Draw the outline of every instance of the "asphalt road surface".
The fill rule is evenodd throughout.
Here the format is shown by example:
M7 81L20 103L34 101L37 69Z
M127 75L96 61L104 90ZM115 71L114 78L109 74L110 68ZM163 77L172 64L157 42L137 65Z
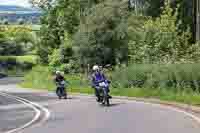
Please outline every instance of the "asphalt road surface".
M105 107L100 105L96 103L94 97L82 96L70 96L70 99L64 100L58 100L55 94L35 91L30 91L17 87L15 84L21 80L13 78L8 78L0 80L0 92L6 92L7 94L17 96L39 104L44 108L50 110L50 116L48 120L41 122L40 120L44 115L45 112L40 116L41 118L33 123L31 125L20 131L20 133L200 133L200 124L197 117L191 115L173 108L157 105L139 102L124 100L112 99L111 102L112 103L110 107ZM6 96L0 96L0 133L10 133L5 131L12 130L24 125L32 119L36 114L34 110L20 102Z

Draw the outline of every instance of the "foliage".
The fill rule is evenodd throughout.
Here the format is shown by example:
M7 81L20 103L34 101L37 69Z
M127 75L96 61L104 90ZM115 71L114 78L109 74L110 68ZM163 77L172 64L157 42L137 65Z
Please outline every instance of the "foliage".
M35 45L35 41L34 34L35 33L31 32L31 28L24 26L1 26L0 29L0 55L22 55L29 51L33 50Z
M80 16L79 15L79 11L80 5L79 0L59 0L54 3L54 6L51 6L47 9L49 10L44 10L44 15L41 19L41 22L42 26L39 34L40 38L40 41L37 47L37 52L40 57L42 63L48 64L48 56L50 56L53 52L54 50L52 49L56 49L60 48L61 45L65 45L62 43L66 40L63 39L67 38L65 36L66 33L70 35L68 37L70 38L71 35L77 31L77 27L79 26L79 20Z
M51 0L42 0L38 3L39 7L43 9L44 13L41 19L42 25L39 35L39 42L37 45L37 53L40 57L41 62L49 65L52 70L59 69L63 70L67 72L72 71L71 69L86 68L90 65L97 64L104 65L108 64L115 65L122 64L127 64L129 54L129 63L172 63L195 62L199 61L199 44L191 44L190 41L191 37L190 28L184 28L184 31L180 28L184 21L181 21L180 15L183 5L176 5L169 3L166 1L151 0L138 2L139 4L143 3L145 7L149 3L147 11L153 17L141 16L129 10L127 1L119 0L74 0L76 1L68 0L60 0L52 2ZM163 6L165 8L159 8Z
M50 59L49 63L50 67L55 68L61 65L60 51L59 49L55 49L53 52L53 54L49 56L49 61Z
M144 28L138 32L131 33L134 35L132 39L133 40L129 42L129 53L131 57L132 62L137 63L173 63L189 61L199 61L199 58L194 58L193 57L194 60L188 58L188 53L193 54L193 53L190 52L193 47L198 48L194 53L197 57L198 57L198 53L199 49L197 45L190 44L191 34L189 30L189 29L185 32L180 32L178 27L181 22L177 23L178 19L177 20L178 14L178 8L174 11L170 6L170 4L166 2L161 16L155 19L148 19L144 25ZM194 57L193 55L191 56Z
M53 53L50 55L49 56L48 60L49 64L49 68L50 67L52 71L58 70L58 69L65 72L65 73L69 73L78 72L79 70L79 63L77 63L76 58L74 56L74 52L72 46L72 42L70 38L69 38L67 33L66 33L64 38L65 38L62 44L58 49L54 49Z
M182 23L180 23L178 27L181 32L189 30L188 29L188 25L190 28L190 32L193 32L194 35L195 24L194 26L193 12L195 4L194 1L182 0L172 0L174 1L170 1L170 4L173 9L177 8L177 5L179 5L177 12L178 12L177 20L177 24L180 19ZM165 2L167 0L146 0L146 5L145 15L152 16L154 18L158 17L162 14L162 10ZM193 42L195 38L193 37L191 37L190 41Z
M53 0L29 0L29 1L34 7L44 9L42 10L46 10L50 8L53 2Z
M122 63L127 61L127 51L126 53L127 47L127 24L126 20L128 15L128 12L127 5L123 2L119 0L116 1L110 0L94 5L92 8L87 9L89 13L84 16L81 20L81 23L79 32L75 34L74 40L74 44L78 47L81 60L81 65L82 63L85 67L87 64L103 64L101 65L110 64L115 64L118 62Z
M146 1L147 5L145 14L149 16L155 17L159 17L162 12L161 6L162 8L164 5L164 1L166 0L148 0Z

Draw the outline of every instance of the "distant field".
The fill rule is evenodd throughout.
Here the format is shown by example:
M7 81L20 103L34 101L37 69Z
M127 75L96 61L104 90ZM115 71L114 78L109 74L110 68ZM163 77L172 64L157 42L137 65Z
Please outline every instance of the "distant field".
M17 25L13 24L11 25L0 25L3 27L4 26L10 28L27 28L34 31L39 31L41 26L42 25L19 25L15 24Z

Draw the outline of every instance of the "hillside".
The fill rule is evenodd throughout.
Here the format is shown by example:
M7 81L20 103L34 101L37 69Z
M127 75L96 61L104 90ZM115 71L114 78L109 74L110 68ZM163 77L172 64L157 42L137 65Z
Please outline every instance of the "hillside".
M16 12L20 11L23 12L21 11L28 12L38 12L39 10L31 8L27 8L18 6L12 6L0 5L0 12Z
M37 10L39 9L30 8L26 8L18 6L10 6L0 5L0 20L2 24L2 22L5 23L9 23L13 24L13 23L15 24L20 22L21 23L28 23L26 22L30 23L37 24L39 23L39 21L41 15L41 11Z

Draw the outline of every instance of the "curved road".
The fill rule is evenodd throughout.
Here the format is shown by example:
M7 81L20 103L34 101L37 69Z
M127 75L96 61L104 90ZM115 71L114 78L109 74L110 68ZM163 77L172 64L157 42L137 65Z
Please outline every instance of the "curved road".
M51 113L49 120L44 123L36 123L30 127L23 130L23 133L53 133L57 132L62 133L200 133L200 125L197 121L186 114L171 108L158 105L149 104L145 103L125 100L120 100L114 99L110 102L112 103L111 107L104 107L96 103L94 97L80 96L71 96L71 98L67 100L58 100L54 94L34 91L29 91L21 89L14 84L10 83L16 83L16 79L5 79L0 81L0 90L8 93L12 95L18 96L40 104L47 108ZM5 123L0 125L0 132L10 129L14 128L30 120L34 112L32 112L20 104L5 97L0 96L0 119L0 123ZM18 109L13 115L9 115L11 114L13 109ZM2 112L3 109L7 109L7 111L3 113ZM4 119L1 118L2 113L4 117L5 115ZM12 122L9 121L11 118Z

